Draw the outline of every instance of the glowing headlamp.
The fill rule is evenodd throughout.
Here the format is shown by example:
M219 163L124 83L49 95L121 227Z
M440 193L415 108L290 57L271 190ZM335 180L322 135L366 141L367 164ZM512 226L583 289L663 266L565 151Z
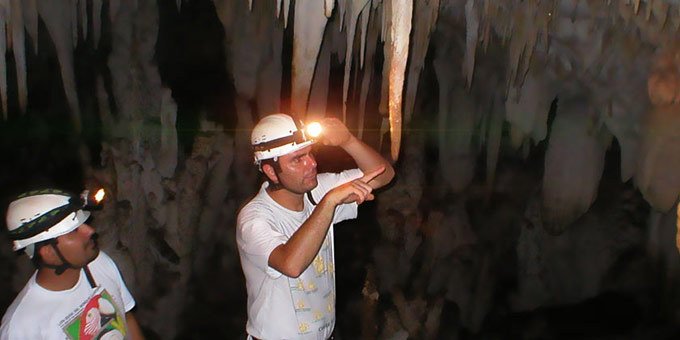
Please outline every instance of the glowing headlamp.
M313 139L317 139L322 133L323 129L320 123L316 122L308 123L305 127L305 131L306 135Z
M105 192L102 187L93 194L88 190L84 190L81 194L81 199L83 203L83 210L91 210L100 209L102 205L102 202L105 196Z

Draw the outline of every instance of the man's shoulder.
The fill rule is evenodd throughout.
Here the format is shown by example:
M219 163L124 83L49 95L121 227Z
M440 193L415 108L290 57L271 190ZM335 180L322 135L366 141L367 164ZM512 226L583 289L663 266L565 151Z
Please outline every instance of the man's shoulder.
M42 293L41 289L37 289L35 282L31 279L18 294L14 300L5 312L2 319L3 331L7 331L6 326L10 324L15 325L22 325L28 322L33 322L38 319L44 319L46 315L52 314L53 308L43 308L49 304L55 302L54 298L47 294Z
M98 256L93 261L88 264L88 267L94 277L94 279L98 284L102 284L108 288L111 287L118 287L122 284L119 280L121 274L117 264L106 252L100 251Z
M98 255L93 261L88 264L91 266L98 266L109 267L113 266L114 269L118 268L115 264L115 263L111 257L104 251L100 250Z
M245 204L239 210L238 216L241 218L255 214L255 215L259 215L266 214L272 211L272 206L271 204L264 195L266 195L265 191L260 191Z

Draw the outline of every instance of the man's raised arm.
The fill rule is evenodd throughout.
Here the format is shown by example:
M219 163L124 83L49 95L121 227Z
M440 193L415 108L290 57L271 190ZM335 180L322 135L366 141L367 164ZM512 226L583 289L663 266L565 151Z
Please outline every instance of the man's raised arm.
M385 170L383 173L376 177L368 183L373 189L377 189L386 185L393 179L395 172L391 164L375 150L354 136L341 121L336 118L326 118L321 123L324 129L324 133L321 138L321 142L325 145L338 146L342 148L354 159L358 166L365 174L384 166Z

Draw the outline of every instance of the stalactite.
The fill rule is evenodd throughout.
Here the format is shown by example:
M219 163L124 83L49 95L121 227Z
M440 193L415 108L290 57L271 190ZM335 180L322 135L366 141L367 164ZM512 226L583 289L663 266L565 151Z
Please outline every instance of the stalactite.
M331 68L331 59L333 47L331 41L334 29L330 29L326 30L317 62L314 76L312 80L312 87L310 93L309 103L306 117L303 118L308 121L318 120L324 117L327 111L327 103L329 91L329 79Z
M351 6L351 1L354 1L352 0L337 0L338 4L338 29L343 30L345 26L344 22L346 13L349 6Z
M655 1L651 7L651 10L658 23L661 27L666 26L667 22L670 6L667 2L661 1Z
M275 9L270 1L258 1L253 3L254 8L252 12L248 10L246 2L241 1L220 0L214 2L218 16L229 39L225 39L225 51L229 54L227 67L232 75L236 94L235 103L237 122L236 122L234 167L236 175L244 183L255 183L258 174L252 171L252 154L250 147L250 131L258 117L273 113L264 110L278 110L280 102L282 30L271 17ZM243 185L233 193L235 197L244 197L250 194L249 185ZM252 102L255 98L262 111L254 112ZM262 19L256 21L257 15L263 15Z
M463 78L464 76L468 89L471 85L474 71L476 47L478 40L479 24L479 20L477 17L477 10L474 5L474 0L467 0L465 7L466 33L466 45L465 54L463 60Z
M454 85L448 88L450 92L445 91L446 87L440 88L440 95L445 103L440 102L438 123L439 159L440 171L444 174L444 178L452 191L458 193L463 191L470 183L474 176L475 170L477 146L474 142L473 138L477 121L475 104L473 100L467 96L463 88Z
M373 18L370 22L370 24L367 28L366 46L367 46L365 58L366 62L363 68L363 72L361 85L361 89L359 101L359 105L358 122L359 128L357 136L361 140L363 137L367 101L373 75L374 63L374 59L380 36L380 21L375 17L379 17L379 13L380 9L371 10Z
M668 211L680 196L680 179L676 172L680 165L680 153L678 149L680 138L680 116L677 112L680 101L680 64L677 60L677 54L680 49L680 44L674 42L659 50L655 56L647 82L647 91L653 107L645 116L641 131L641 142L639 160L635 178L637 184L646 199L657 209L663 211Z
M77 21L81 24L79 26L82 31L83 40L87 40L89 29L89 23L87 9L87 1L85 0L79 0L78 3L78 16L79 20Z
M669 211L676 202L680 196L680 177L677 172L680 167L680 115L678 115L678 104L672 105L654 106L646 115L641 130L641 140L638 167L634 178L636 184L646 200L656 209L660 211Z
M510 35L509 58L508 62L509 66L508 86L514 82L519 71L522 55L526 46L525 45L523 39L525 39L525 25L529 25L530 20L525 17L524 11L518 11L512 14L514 16L512 34Z
M509 91L505 105L506 119L511 125L511 141L514 148L519 148L525 140L525 138L531 138L535 144L541 141L546 137L548 115L552 100L556 97L556 92L553 88L548 72L542 72L537 70L529 73L522 85L512 86Z
M367 43L368 25L371 18L372 7L371 7L369 2L366 7L362 12L361 19L361 43L359 57L360 55L360 69L364 69L364 63L366 51Z
M77 46L78 40L79 17L78 2L80 0L67 0L68 6L69 11L70 9L70 13L71 19L70 17L71 26L70 24L71 34L71 39L70 41L72 45L71 47L73 50Z
M676 42L659 50L654 57L647 82L647 93L653 105L664 105L680 103L680 60L677 61L676 54L680 52L680 43Z
M6 60L4 57L0 57L0 100L2 103L3 117L6 121L8 117L7 90L7 73ZM0 3L0 56L5 56L7 45L6 36L7 38L6 29L6 23L9 16L8 9L9 2L5 1Z
M500 152L501 141L502 139L503 125L506 115L505 108L500 97L500 94L497 94L493 101L491 109L488 119L488 135L486 141L486 183L487 197L490 197L495 180L496 169Z
M324 14L324 3L320 1L307 1L305 2L296 2L295 15L295 22L293 42L292 79L291 102L291 112L303 118L306 114L309 95L313 75L320 48L324 30L327 22L327 18Z
M345 15L348 17L346 21L347 25L346 27L347 33L345 62L343 86L343 121L346 121L347 99L349 89L350 71L352 67L353 55L353 48L355 37L356 28L359 17L362 13L366 16L368 16L368 11L363 12L367 6L370 0L348 0L347 10L345 10ZM365 42L362 39L361 46L364 46Z
M615 136L621 151L621 181L626 182L634 176L637 167L640 136L640 131L639 127L648 105L648 101L641 101L636 95L645 91L646 74L640 71L649 68L648 61L651 53L641 48L632 48L626 45L630 44L628 39L616 37L607 49L612 54L620 57L615 61L611 58L603 64L602 73L608 75L608 82L603 89L594 91L606 102L606 112L600 116L608 129ZM620 67L620 63L630 66L625 68Z
M447 29L451 23L451 18L448 13L446 17L440 17L440 23L434 44L447 47L436 49L432 62L438 85L438 101L436 127L440 172L447 175L442 177L446 183L445 189L458 193L464 190L473 178L476 158L477 145L472 143L477 121L474 98L464 90L464 79L452 75L459 74L460 66L451 61L460 60L460 47L449 42L459 40L460 36L456 34L454 30Z
M72 121L77 131L81 130L81 124L80 109L75 81L75 77L73 63L73 47L75 43L73 40L72 27L77 24L72 21L73 17L72 14L73 10L69 1L50 1L46 2L40 1L38 5L39 14L45 24L54 44L59 62L63 86L67 101L69 105Z
M283 7L284 17L284 27L287 27L289 14L290 8L290 4L291 0L283 0L283 4L284 8Z
M270 20L265 20L260 23L261 27L261 32L265 32L269 41L260 51L263 57L262 64L259 68L259 72L257 78L258 82L256 92L258 109L260 110L260 114L276 112L280 112L281 88L281 79L283 71L282 58L281 56L283 43L283 31L280 26Z
M38 55L38 13L37 0L25 0L22 7L23 15L23 20L28 34L32 41L33 52ZM94 13L102 13L98 11Z
M25 40L22 1L20 0L11 0L10 5L10 15L11 25L10 27L13 47L12 47L15 63L19 107L21 112L25 112L27 104L27 99L28 95L27 88L27 83L25 47L24 42Z
M680 253L680 203L678 203L677 205L676 203L677 212L676 231L676 247Z
M381 94L379 106L379 112L384 116L389 117L389 109L388 105L389 101L389 73L391 69L391 60L393 56L390 52L391 41L392 37L389 33L392 23L391 24L392 1L383 2L381 14L381 41L384 42L383 49L384 60L382 70L382 79L387 80L381 82Z
M391 155L393 162L398 159L401 141L402 125L402 98L406 66L408 57L409 43L413 9L413 4L412 0L392 2L391 14L391 20L389 50L391 55L389 67L389 117L390 121Z
M335 5L335 1L333 0L324 0L324 15L328 18L330 18L332 14Z
M412 118L421 71L425 62L425 58L429 48L430 36L436 25L438 16L440 0L429 0L427 1L417 1L414 3L415 7L415 11L413 29L413 42L409 59L408 79L404 102L404 125L409 124Z
M95 48L99 46L99 41L101 34L101 13L103 5L103 0L92 0L92 18L93 32L92 32L94 44Z
M337 62L341 64L345 62L346 48L347 50L346 41L346 32L343 28L342 20L337 20L340 19L339 11L345 10L343 6L338 6L338 18L332 21L331 23L333 27L329 29L331 34L329 34L329 41L332 45L331 49L331 53L337 58ZM339 4L342 2L338 2Z
M585 101L573 99L565 99L561 104L552 127L552 131L545 156L542 194L544 226L549 232L558 234L564 231L568 225L586 212L597 196L598 188L604 167L604 159L605 153L611 141L610 135L594 122L594 115L588 107Z
M639 142L639 131L638 127L641 121L641 117L644 113L644 109L640 108L641 104L632 98L623 98L611 104L611 114L604 116L604 121L608 128L615 136L619 144L621 151L621 180L625 182L629 180L634 176L637 165Z

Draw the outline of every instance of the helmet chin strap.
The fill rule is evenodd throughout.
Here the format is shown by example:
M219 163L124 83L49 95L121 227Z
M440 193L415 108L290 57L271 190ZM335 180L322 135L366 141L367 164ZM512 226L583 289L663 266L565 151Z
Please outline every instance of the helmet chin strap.
M41 266L55 270L55 275L59 275L63 274L66 270L70 268L77 269L77 268L67 261L57 246L57 240L55 237L49 244L55 251L57 255L62 262L62 264L58 265L47 264L42 261Z

